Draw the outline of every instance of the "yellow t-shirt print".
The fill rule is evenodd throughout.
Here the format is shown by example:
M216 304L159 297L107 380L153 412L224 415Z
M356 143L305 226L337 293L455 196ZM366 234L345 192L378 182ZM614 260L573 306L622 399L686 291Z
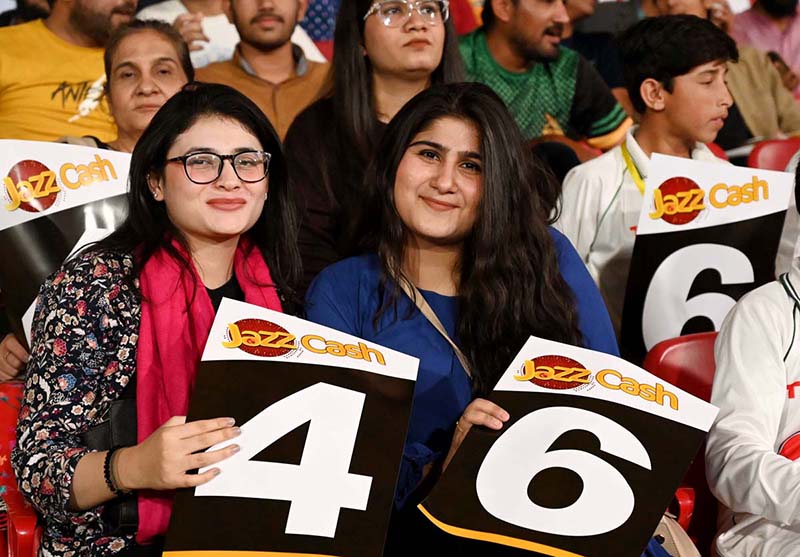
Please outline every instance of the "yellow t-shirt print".
M64 136L94 136L104 142L116 138L116 129L103 95L104 82L103 49L81 47L65 42L47 29L41 19L28 23L0 29L0 138L7 138L52 141Z

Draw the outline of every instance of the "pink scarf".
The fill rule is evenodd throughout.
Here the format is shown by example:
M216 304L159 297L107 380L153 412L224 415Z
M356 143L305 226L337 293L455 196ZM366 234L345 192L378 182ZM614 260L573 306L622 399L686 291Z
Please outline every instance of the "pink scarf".
M139 443L145 439L171 417L177 415L186 415L198 365L216 314L206 289L193 265L191 275L185 272L174 259L161 248L146 262L140 274L140 285L142 296L141 320L137 350L137 422ZM259 249L242 237L237 247L234 260L234 272L247 302L278 311L283 310L268 268ZM171 513L173 492L141 491L138 495L139 527L137 533L137 543L147 544L152 538L166 533ZM186 257L190 259L178 242L173 240L172 245Z

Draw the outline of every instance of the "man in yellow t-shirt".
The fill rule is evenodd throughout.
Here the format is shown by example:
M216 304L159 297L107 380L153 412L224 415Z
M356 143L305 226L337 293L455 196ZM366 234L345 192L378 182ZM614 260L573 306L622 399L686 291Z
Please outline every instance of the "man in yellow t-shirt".
M0 29L0 138L43 140L54 140L63 136L94 136L104 142L116 137L114 122L102 97L104 83L103 48L112 30L133 19L137 0L55 0L50 16L45 20L39 20Z

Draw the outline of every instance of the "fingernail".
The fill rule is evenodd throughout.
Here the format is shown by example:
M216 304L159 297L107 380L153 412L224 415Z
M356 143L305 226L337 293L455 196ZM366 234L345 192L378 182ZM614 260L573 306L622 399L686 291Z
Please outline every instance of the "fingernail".
M510 415L506 412L504 412L502 420L505 421L506 421L510 419Z
M222 471L218 468L216 468L212 470L214 476L218 476L221 472Z
M238 445L232 445L231 448L231 452L235 454L236 453L238 453L241 449L242 448Z
M226 418L226 423L228 426L232 426L236 423L234 418L230 417L228 418Z
M233 428L234 432L234 436L238 436L241 435L241 428L239 427L235 427Z

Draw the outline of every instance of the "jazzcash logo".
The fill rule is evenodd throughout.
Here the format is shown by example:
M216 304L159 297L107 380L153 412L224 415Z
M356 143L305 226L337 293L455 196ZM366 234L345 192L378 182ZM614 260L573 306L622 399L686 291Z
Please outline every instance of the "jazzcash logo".
M50 208L56 201L63 186L69 189L75 190L81 187L117 179L117 174L112 162L96 154L93 161L82 163L69 162L61 165L57 173L39 161L31 160L24 160L17 163L10 169L4 178L5 194L8 203L3 206L8 212L20 209L29 212L42 212Z
M675 177L667 180L653 192L653 201L654 211L647 216L654 220L661 219L671 224L680 225L686 224L694 220L701 212L707 208L706 200L710 206L719 209L767 200L769 196L769 186L767 180L761 180L754 175L751 181L741 186L718 183L710 189L707 198L703 189L693 180L683 177Z
M384 356L380 351L369 347L363 342L356 344L347 344L334 340L326 339L319 335L311 334L303 336L297 344L297 337L279 325L265 320L251 318L247 318L228 324L226 334L222 346L229 349L240 349L245 352L260 357L280 357L298 349L300 346L312 353L351 358L386 365Z
M580 363L570 358L559 355L544 355L525 361L519 373L514 375L514 379L518 381L529 381L544 388L558 390L573 389L595 383L606 389L620 391L627 395L639 397L646 401L655 403L662 406L666 404L675 411L679 409L679 401L675 394L667 390L662 384L657 382L653 385L641 383L613 369L604 369L594 374Z
M515 375L514 378L519 381L530 381L535 384L548 389L563 390L591 384L591 372L576 361L564 356L548 355L525 361L520 375Z

